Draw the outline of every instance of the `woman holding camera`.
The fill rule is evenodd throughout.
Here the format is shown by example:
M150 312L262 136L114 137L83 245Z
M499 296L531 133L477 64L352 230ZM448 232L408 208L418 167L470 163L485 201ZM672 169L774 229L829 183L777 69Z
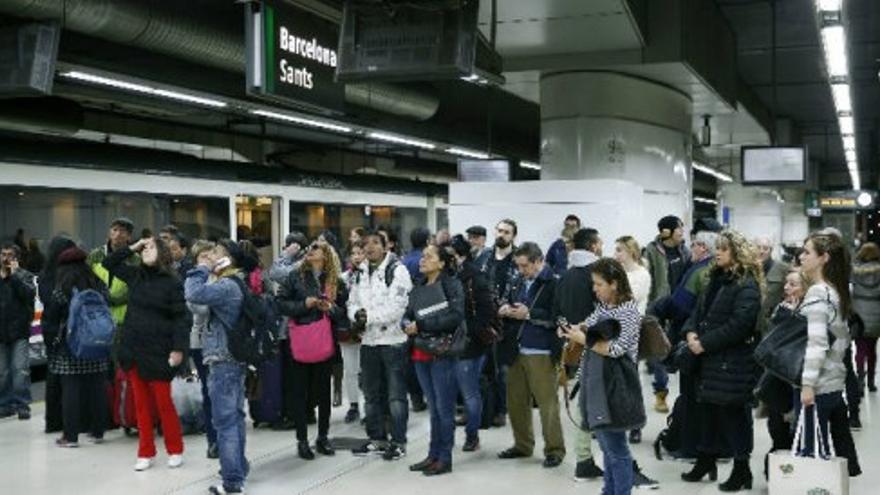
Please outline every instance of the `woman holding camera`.
M347 299L347 290L339 272L340 264L336 253L328 243L313 242L308 248L303 262L298 269L290 273L288 284L281 284L278 299L279 311L289 318L290 341L294 367L293 392L296 404L295 419L299 458L311 461L316 457L308 442L307 408L309 401L306 393L316 394L318 407L318 436L315 449L322 455L333 456L335 452L328 439L331 404L331 377L333 361L335 354L335 330L349 326L345 306Z

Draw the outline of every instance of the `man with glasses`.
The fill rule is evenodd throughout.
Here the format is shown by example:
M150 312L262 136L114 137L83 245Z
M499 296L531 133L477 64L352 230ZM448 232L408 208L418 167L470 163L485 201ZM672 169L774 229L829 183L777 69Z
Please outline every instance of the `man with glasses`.
M16 244L5 244L0 251L0 417L16 414L20 420L30 420L30 371L28 342L34 310L35 288L34 275L20 268L19 263L21 251Z

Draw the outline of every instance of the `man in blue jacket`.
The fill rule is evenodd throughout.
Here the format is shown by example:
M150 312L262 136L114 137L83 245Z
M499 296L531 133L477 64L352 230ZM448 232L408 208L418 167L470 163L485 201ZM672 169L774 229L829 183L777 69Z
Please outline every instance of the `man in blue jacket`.
M577 215L569 214L564 221L564 229L562 230L561 237L554 242L548 250L546 258L546 263L556 275L560 275L565 272L568 266L568 250L565 243L570 241L572 237L581 227L581 221Z

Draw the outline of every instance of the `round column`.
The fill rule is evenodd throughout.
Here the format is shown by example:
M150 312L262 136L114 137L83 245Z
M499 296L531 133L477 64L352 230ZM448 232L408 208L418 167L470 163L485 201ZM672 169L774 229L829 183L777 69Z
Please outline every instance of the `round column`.
M692 118L692 103L688 95L668 86L634 76L604 71L577 71L544 75L541 84L542 180L580 180L613 179L635 183L643 188L642 208L648 224L667 214L676 214L690 226L692 211L691 140Z

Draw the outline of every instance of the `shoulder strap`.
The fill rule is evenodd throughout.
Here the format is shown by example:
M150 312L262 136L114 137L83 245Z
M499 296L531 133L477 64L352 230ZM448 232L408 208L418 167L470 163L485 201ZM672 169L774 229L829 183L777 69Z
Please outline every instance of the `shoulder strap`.
M541 285L538 289L532 302L528 307L530 313L534 306L540 297L543 291L546 286L546 283ZM528 320L523 320L518 330L517 335L517 342L520 342L524 326Z

